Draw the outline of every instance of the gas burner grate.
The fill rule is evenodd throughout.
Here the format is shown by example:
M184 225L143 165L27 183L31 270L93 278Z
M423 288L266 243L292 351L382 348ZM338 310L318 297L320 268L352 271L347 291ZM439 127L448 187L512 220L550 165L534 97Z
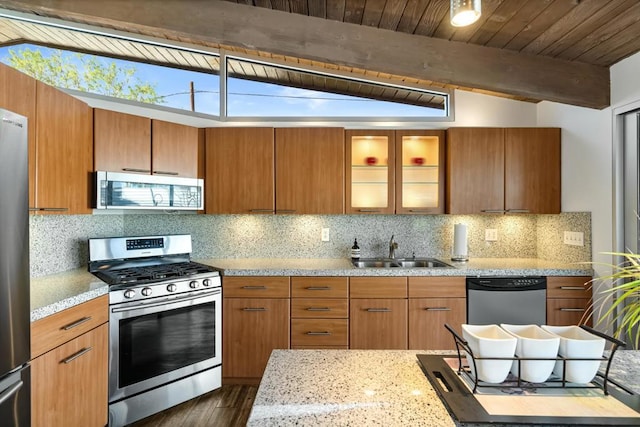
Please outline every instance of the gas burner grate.
M193 262L182 262L180 263L164 264L116 269L98 272L101 279L112 285L123 284L143 284L168 280L174 278L186 277L216 271L211 267Z

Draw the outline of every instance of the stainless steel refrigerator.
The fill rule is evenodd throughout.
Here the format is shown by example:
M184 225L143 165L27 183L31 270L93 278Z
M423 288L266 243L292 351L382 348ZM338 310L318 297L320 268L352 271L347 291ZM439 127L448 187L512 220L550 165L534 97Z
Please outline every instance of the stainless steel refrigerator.
M0 426L30 427L30 299L28 203L28 160L27 119L22 116L0 109Z

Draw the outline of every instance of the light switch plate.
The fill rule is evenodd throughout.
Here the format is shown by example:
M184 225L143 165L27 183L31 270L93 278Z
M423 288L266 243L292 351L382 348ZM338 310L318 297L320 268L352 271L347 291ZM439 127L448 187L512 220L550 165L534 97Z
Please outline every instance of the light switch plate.
M324 242L328 242L330 240L329 233L330 229L328 228L322 228L321 236L321 240Z
M584 233L582 232L578 232L564 231L564 243L568 245L579 246L584 246Z
M485 241L496 241L498 240L498 236L497 229L485 229Z

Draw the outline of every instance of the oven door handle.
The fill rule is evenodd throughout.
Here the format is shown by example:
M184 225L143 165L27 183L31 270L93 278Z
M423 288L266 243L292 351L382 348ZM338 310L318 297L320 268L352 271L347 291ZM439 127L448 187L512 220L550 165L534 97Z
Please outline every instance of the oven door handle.
M213 296L221 293L221 290L216 290L203 294L197 294L195 295L191 294L183 297L179 297L167 299L157 302L144 304L139 302L135 305L124 307L116 307L111 309L111 313L119 313L139 310L149 308L164 306L171 304L193 300L201 299L201 298Z

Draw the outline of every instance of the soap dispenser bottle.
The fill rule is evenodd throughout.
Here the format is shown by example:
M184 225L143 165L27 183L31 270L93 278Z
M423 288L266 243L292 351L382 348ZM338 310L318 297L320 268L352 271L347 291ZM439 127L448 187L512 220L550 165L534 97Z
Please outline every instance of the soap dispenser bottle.
M351 256L352 260L358 260L360 257L360 249L357 242L357 239L354 239L354 243L351 249Z

